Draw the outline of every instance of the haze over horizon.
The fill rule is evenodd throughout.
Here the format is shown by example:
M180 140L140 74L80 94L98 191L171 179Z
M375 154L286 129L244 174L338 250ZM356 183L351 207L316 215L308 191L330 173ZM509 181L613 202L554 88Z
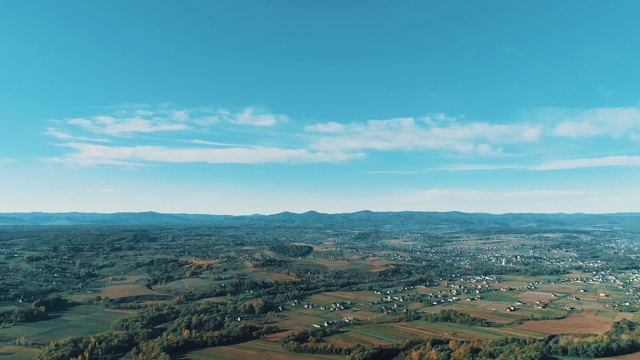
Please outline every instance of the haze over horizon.
M637 45L639 2L622 1L610 4L594 1L537 2L333 1L318 3L286 1L180 2L107 1L102 2L25 0L4 3L0 18L0 168L0 212L145 212L240 215L316 211L326 213L373 211L451 211L497 213L597 213L640 212L640 92L638 88L640 49Z

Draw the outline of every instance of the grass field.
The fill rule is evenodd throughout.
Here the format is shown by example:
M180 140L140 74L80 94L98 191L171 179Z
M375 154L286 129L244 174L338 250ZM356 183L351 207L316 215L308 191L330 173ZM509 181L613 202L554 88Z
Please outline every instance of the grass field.
M597 310L597 316L602 317L613 319L614 319L617 317L619 313L614 311L599 310L598 312Z
M510 337L531 338L536 338L541 339L547 336L547 334L536 332L531 330L523 329L511 326L506 326L504 327L488 328L484 330L489 332L494 333L503 337Z
M598 359L615 360L635 360L640 359L640 352L636 353L619 356L610 357L604 358L600 358Z
M139 276L132 276L122 280L117 280L109 282L99 293L77 294L71 297L77 300L84 300L100 296L103 298L117 299L125 297L142 296L163 296L164 294L154 290L149 289L143 285L139 283Z
M640 353L632 353L634 354L630 354L624 355L611 357L601 358L596 358L594 359L611 360L635 360L640 359ZM557 359L564 360L583 360L588 358L584 358L569 356L561 356Z
M349 328L349 331L376 339L395 344L400 344L406 337L401 335L400 331L396 330L392 328L391 324L368 324L366 325L353 326Z
M365 334L361 332L353 331L345 331L345 332L338 334L333 335L327 338L325 342L333 344L337 346L344 346L346 347L353 346L353 344L360 344L367 345L371 344L378 345L387 345L393 343L388 341L381 339L377 337L373 337Z
M99 333L109 329L111 322L126 315L121 313L107 312L98 306L78 305L66 311L52 314L53 318L49 320L22 324L0 329L0 338L8 340L14 340L22 336L36 343L45 344L66 336L74 336L87 335Z
M307 301L314 304L327 305L336 302L341 302L350 301L359 305L366 304L371 301L379 301L381 296L370 291L354 291L350 292L326 292L314 295L310 297Z
M0 310L4 311L7 310L24 309L29 308L30 304L28 303L23 303L16 301L0 301Z
M36 349L27 347L15 346L5 346L0 348L0 359L23 360L30 360L34 358L40 351Z
M307 314L303 312L299 311L293 312L284 312L285 318L277 323L278 327L283 330L292 330L299 331L303 329L308 329L312 327L312 324L318 324L322 323L328 319L317 315L314 315L318 313L314 310L306 312L313 312L314 314Z
M154 289L161 293L165 291L174 290L185 290L196 287L210 286L216 283L214 280L203 276L203 277L192 278L182 279L170 282L165 285L158 286L154 286Z
M345 356L335 355L326 355L300 354L289 352L282 348L279 343L272 342L261 340L256 340L248 342L234 345L209 348L190 352L177 358L179 360L216 360L255 359L278 360L320 359L335 360L339 359L344 360Z
M253 264L249 261L245 261L244 264L248 271L254 279L264 281L288 281L297 280L296 276L286 275L281 273L271 272L260 269L255 268Z
M338 260L328 259L315 259L313 262L318 264L327 266L331 271L345 270L354 269L369 270L373 270L377 267L368 263L361 261Z
M473 338L488 339L496 339L502 337L494 332L490 328L474 327L463 325L448 323L432 323L424 321L415 321L410 323L401 323L393 324L398 328L405 329L416 333L413 337L450 337L460 339L469 339Z

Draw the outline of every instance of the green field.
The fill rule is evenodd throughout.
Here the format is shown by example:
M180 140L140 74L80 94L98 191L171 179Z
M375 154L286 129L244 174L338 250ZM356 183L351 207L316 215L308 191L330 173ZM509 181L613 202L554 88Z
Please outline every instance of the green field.
M385 324L381 325L370 325L356 326L349 328L349 331L364 335L391 343L398 344L402 343L403 338L398 336L398 332L395 332Z
M618 316L618 312L612 311L600 310L597 312L597 316L600 316L614 319Z
M311 359L344 360L346 356L338 355L326 355L304 354L291 353L282 348L279 343L271 342L260 340L256 340L240 344L202 349L194 351L184 354L177 358L179 360L224 360L247 359L266 359L277 360L300 359Z
M0 329L0 338L6 341L12 341L23 336L35 343L46 344L54 340L67 336L89 335L99 333L109 329L111 322L124 316L122 313L108 312L98 306L78 305L66 311L53 313L50 320L27 323Z
M25 347L8 345L10 346L6 346L0 347L0 359L23 360L30 360L34 358L39 352L39 350L31 348Z

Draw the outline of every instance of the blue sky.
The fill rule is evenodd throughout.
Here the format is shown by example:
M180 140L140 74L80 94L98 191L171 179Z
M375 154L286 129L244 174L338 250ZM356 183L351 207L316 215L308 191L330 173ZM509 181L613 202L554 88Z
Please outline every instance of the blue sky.
M0 212L56 211L147 211L225 214L239 214L317 211L335 213L368 209L377 211L554 212L606 213L640 211L640 75L639 2L561 1L232 1L24 1L2 2L0 16Z

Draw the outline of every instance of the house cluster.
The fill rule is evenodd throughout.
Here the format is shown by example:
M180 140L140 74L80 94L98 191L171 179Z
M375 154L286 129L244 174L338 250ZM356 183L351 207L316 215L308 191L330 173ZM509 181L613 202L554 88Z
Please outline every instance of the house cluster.
M381 298L381 303L386 303L396 301L405 302L403 301L408 301L408 297L403 295L388 295L386 296Z
M393 304L392 306L388 306L384 305L380 308L381 313L389 315L396 315L402 313L406 313L408 312L408 308L406 306L398 304Z
M353 317L344 317L338 320L328 320L321 324L312 324L312 326L316 328L327 327L338 325L341 323L346 324L344 323L348 324L354 321L358 320Z
M307 302L303 306L300 301L294 300L292 303L293 306L302 306L306 309L318 309L323 311L328 310L331 312L337 311L341 311L345 310L350 309L352 305L351 301L338 302L332 303L329 305L319 305Z
M344 302L339 302L333 303L329 306L321 306L320 309L323 310L327 310L327 309L332 312L335 311L342 311L351 308L351 301L348 301Z

